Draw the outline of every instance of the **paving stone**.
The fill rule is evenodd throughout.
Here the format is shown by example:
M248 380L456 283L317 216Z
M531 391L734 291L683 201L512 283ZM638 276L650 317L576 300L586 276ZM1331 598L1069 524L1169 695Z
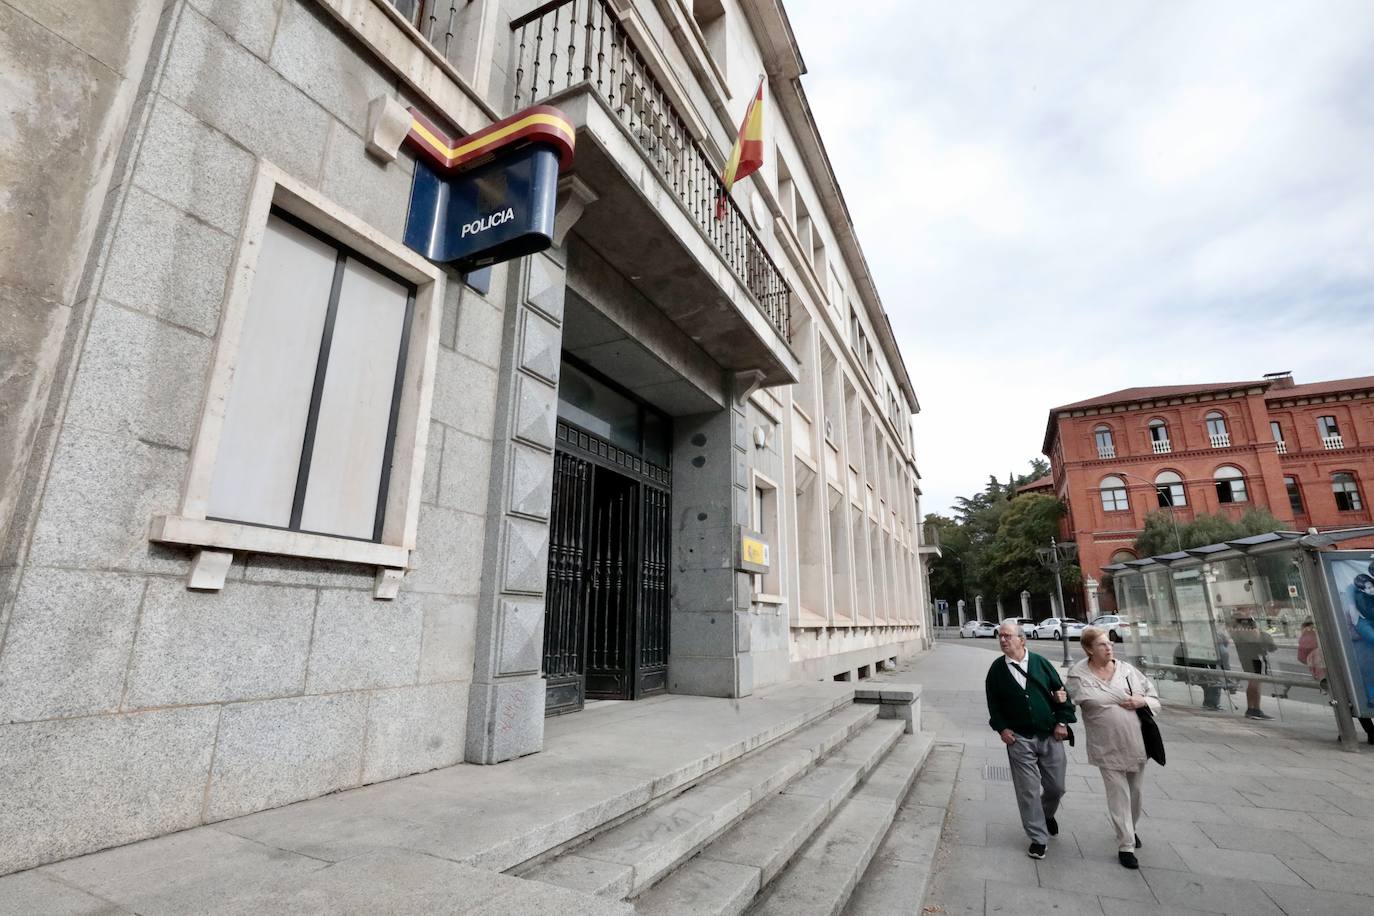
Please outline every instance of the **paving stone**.
M1252 881L1206 875L1182 875L1175 871L1154 869L1146 867L1139 871L1162 907L1180 907L1201 909L1205 911L1232 914L1251 914L1269 916L1281 916L1282 912L1260 886Z
M1054 913L1058 916L1101 916L1103 909L1098 897L1092 894L1031 886L1022 886L989 879L986 884L986 914Z
M0 877L0 913L27 916L133 916L128 910L52 879L35 870Z
M201 828L137 843L46 867L40 871L142 915L163 916L193 912L208 912L235 900L245 887L280 881L298 881L329 864L324 862L260 844L208 828Z
M1259 879L1268 884L1297 884L1301 887L1301 882L1291 882L1284 879L1293 872L1310 886L1323 890L1359 893L1374 898L1374 878L1367 864L1350 864L1334 862L1325 859L1307 858L1295 855L1284 855L1279 858L1286 868L1280 868L1277 874L1268 874ZM1369 905L1374 909L1374 899L1369 899Z
M1278 884L1260 884L1264 891L1288 914L1301 914L1305 916L1366 916L1371 910L1371 899L1366 895L1325 890L1317 890Z
M1278 884L1303 884L1303 880L1275 856L1265 853L1174 844L1174 848L1190 870L1196 873L1254 881L1262 880Z
M1199 829L1217 846L1226 849L1260 852L1278 855L1289 854L1304 857L1318 858L1321 854L1307 841L1304 834L1288 831L1224 824L1198 824Z
M1051 856L1035 862L1040 887L1060 890L1072 894L1091 890L1092 895L1149 901L1154 899L1149 887L1137 871L1125 869L1116 861L1101 861L1090 859L1073 860Z

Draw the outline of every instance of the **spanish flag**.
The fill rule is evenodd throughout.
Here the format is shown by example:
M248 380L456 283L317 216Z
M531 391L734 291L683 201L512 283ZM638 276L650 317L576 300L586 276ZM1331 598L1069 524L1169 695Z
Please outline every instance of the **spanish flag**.
M724 220L726 213L728 196L735 182L757 171L763 165L763 94L765 77L761 76L757 90L747 108L723 175L723 189L717 202L716 215L717 220Z

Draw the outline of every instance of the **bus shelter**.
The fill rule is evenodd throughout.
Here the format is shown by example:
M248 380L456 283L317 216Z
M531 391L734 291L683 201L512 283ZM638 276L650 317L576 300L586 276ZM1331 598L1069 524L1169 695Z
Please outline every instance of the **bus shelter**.
M1286 720L1312 720L1333 713L1345 748L1357 749L1354 716L1374 716L1374 551L1335 549L1339 543L1374 537L1374 526L1321 533L1275 532L1103 567L1111 576L1119 611L1131 624L1122 631L1127 655L1154 678L1165 700L1235 715L1252 715L1256 707L1266 716Z

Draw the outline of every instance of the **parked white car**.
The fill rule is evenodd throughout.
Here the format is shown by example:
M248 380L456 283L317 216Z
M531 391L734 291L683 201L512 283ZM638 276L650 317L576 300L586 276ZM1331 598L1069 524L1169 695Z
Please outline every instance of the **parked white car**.
M960 638L995 637L997 632L997 624L981 620L973 620L965 623L960 629Z
M1041 621L1030 634L1035 639L1047 638L1051 639L1074 638L1079 637L1087 624L1071 618L1052 618Z
M1123 642L1130 630L1134 629L1141 637L1148 637L1148 627L1144 622L1133 623L1126 617L1118 615L1103 615L1093 619L1091 625L1095 627L1108 630L1110 639L1115 642Z
M1034 618L1026 617L1008 618L1008 620L1019 623L1021 635L1025 638L1031 638L1033 631L1036 627L1036 622Z

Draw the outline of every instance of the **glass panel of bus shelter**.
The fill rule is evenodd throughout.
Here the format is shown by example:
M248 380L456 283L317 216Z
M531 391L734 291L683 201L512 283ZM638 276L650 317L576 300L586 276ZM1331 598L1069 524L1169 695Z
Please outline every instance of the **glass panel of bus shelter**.
M1145 603L1138 617L1139 625L1134 628L1140 647L1138 655L1146 661L1161 664L1173 664L1173 649L1178 641L1174 616L1170 574L1167 569L1157 569L1142 574Z
M1149 612L1144 580L1141 574L1133 571L1120 573L1113 577L1113 587L1117 604L1117 613L1132 623L1132 633L1137 629L1135 625L1141 622L1148 622ZM1136 637L1133 635L1126 640L1128 654L1133 658L1140 658L1141 651L1136 641Z
M1219 640L1214 640L1214 632L1204 589L1203 571L1199 566L1171 571L1171 577L1175 606L1172 632L1160 635L1171 639L1173 644L1170 651L1174 664L1195 667L1218 667L1226 668L1226 657Z
M1254 580L1249 559L1242 557L1212 563L1204 567L1220 646L1229 649L1233 668L1249 673L1267 673L1268 658L1276 646L1268 627L1262 621L1262 609L1268 603L1267 582Z
M1274 686L1279 698L1323 706L1326 700L1319 683L1325 679L1325 656L1312 615L1298 563L1301 555L1296 551L1282 551L1250 558L1255 593L1263 599L1257 604L1256 626L1273 640L1275 647L1267 656L1267 673L1295 680Z

